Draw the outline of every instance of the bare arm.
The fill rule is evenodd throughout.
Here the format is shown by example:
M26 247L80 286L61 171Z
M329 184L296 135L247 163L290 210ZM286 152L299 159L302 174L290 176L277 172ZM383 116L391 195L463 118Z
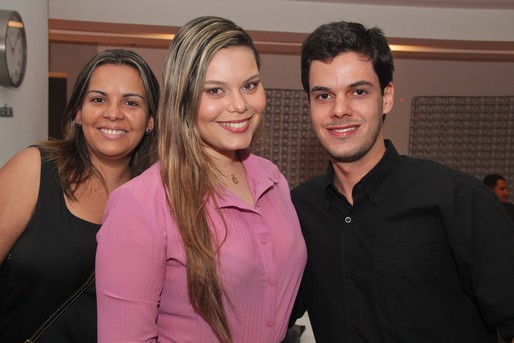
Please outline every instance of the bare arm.
M14 244L25 228L34 212L38 195L40 179L41 158L38 148L32 147L21 151L10 159L0 170L0 264L2 263Z

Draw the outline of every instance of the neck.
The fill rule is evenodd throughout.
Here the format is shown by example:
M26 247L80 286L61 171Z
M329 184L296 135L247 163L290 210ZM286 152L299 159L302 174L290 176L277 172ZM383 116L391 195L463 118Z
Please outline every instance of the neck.
M371 151L359 160L352 162L338 162L332 158L331 162L334 170L334 183L339 192L345 196L349 203L353 205L353 199L352 192L355 185L376 166L385 153L385 145L380 148Z
M104 163L97 161L93 162L95 166L98 170L104 179L108 194L109 194L116 188L122 184L130 180L131 174L130 176L129 160L124 161L118 161L114 163Z

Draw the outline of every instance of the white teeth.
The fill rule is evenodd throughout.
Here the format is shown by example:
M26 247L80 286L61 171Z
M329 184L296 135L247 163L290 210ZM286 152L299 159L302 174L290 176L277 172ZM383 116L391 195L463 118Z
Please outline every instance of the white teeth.
M126 131L122 130L115 130L103 128L99 130L101 131L101 132L112 135L122 135L126 133Z
M356 128L348 128L344 129L338 129L332 130L338 133L343 133L348 132L355 129Z
M248 122L248 120L245 120L245 121L237 123L221 123L221 125L231 128L238 129L242 128L246 126Z

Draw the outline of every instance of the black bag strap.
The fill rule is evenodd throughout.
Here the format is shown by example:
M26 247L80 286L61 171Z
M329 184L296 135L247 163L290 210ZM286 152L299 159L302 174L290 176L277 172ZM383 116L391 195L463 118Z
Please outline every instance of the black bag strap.
M23 343L32 343L36 341L51 325L56 319L60 317L79 296L92 284L95 278L95 273L93 272L81 287L59 306L55 312L50 316L32 336Z

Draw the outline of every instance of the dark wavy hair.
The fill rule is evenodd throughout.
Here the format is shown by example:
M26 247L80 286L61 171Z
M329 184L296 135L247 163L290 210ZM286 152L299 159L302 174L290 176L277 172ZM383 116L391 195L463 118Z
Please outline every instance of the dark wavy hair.
M69 101L65 109L62 124L63 140L53 140L41 143L41 148L47 152L47 159L55 161L64 192L70 199L76 199L74 194L77 187L95 174L105 185L102 175L92 163L88 145L81 129L76 128L75 121L76 116L83 104L93 73L97 67L110 64L117 65L127 65L138 71L143 82L148 107L147 120L152 117L155 123L154 128L158 127L157 113L160 91L158 81L145 60L133 51L120 49L102 51L88 62L77 78ZM139 175L157 160L157 133L155 129L150 135L145 135L133 153L130 162L130 171L131 177Z

